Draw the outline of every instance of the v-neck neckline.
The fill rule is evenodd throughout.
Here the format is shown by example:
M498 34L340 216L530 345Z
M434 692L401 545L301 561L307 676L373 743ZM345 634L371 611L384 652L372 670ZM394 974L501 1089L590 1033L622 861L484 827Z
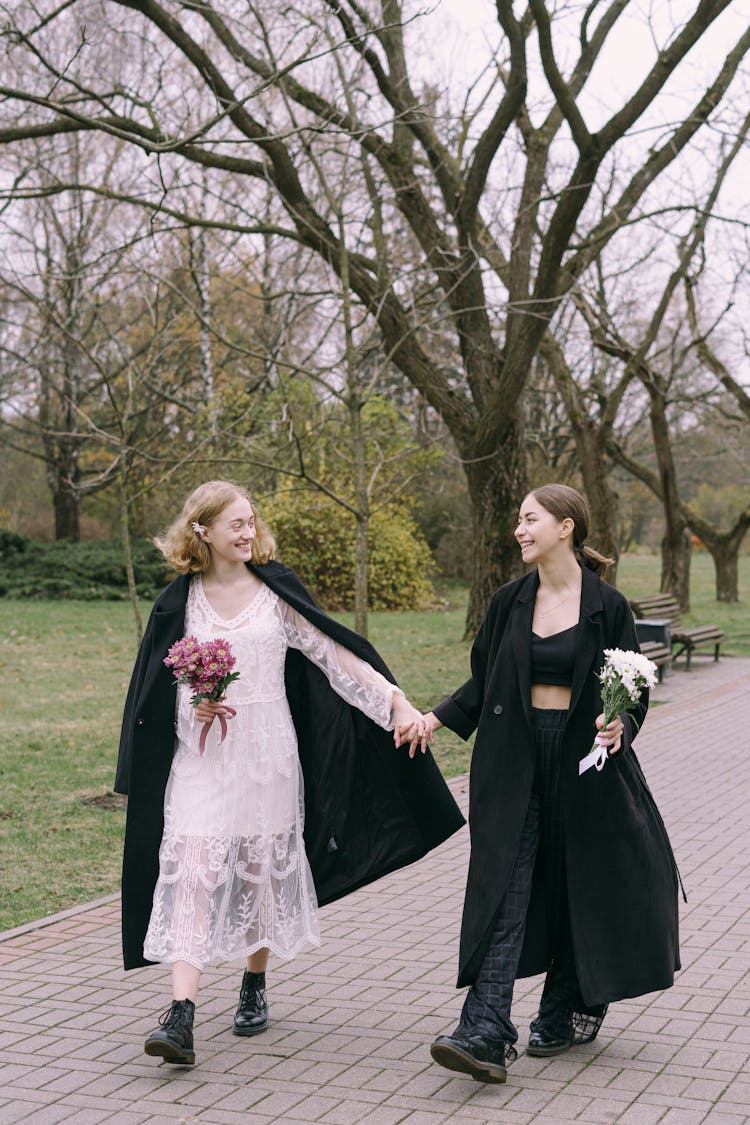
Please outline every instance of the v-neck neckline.
M230 618L226 618L219 614L210 601L205 591L201 574L196 574L196 584L199 596L212 617L222 626L229 627L243 618L262 596L265 590L270 589L261 579L261 588L257 590L249 601L237 614Z

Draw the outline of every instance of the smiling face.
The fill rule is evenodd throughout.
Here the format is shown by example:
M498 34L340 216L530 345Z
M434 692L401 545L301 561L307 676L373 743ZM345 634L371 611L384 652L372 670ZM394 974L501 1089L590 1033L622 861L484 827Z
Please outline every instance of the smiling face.
M256 536L255 517L252 506L246 498L240 496L231 501L207 527L203 535L203 541L209 545L212 556L231 562L247 562L251 560L253 542Z
M574 522L569 516L560 521L537 501L533 492L524 499L519 511L518 522L514 534L521 548L522 558L525 563L537 563L547 559L557 552L572 550Z

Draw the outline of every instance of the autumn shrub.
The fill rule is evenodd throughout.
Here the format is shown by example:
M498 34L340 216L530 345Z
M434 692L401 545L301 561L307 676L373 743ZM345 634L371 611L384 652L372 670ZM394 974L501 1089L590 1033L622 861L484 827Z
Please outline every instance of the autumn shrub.
M293 569L327 610L346 610L353 608L355 518L342 506L307 493L278 496L263 506L262 512L277 539L279 558ZM405 508L390 507L381 510L371 518L369 528L368 606L372 610L405 610L426 608L433 599L432 575L433 561L429 548L419 528Z

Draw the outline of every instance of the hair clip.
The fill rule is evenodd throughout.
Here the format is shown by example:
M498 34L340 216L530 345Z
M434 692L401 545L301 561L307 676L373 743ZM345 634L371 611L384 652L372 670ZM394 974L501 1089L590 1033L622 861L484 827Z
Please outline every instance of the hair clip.
M205 526L201 525L198 521L193 521L191 525L193 530L198 536L202 538L206 530Z

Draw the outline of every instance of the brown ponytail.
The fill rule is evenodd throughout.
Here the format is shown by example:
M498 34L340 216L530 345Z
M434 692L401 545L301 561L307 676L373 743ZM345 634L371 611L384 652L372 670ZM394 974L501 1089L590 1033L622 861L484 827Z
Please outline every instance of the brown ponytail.
M599 577L605 577L608 570L614 564L614 560L585 545L589 530L590 517L586 503L583 497L578 491L567 485L552 483L534 489L532 494L540 505L560 522L568 517L574 522L573 541L573 551L580 564L595 572Z

